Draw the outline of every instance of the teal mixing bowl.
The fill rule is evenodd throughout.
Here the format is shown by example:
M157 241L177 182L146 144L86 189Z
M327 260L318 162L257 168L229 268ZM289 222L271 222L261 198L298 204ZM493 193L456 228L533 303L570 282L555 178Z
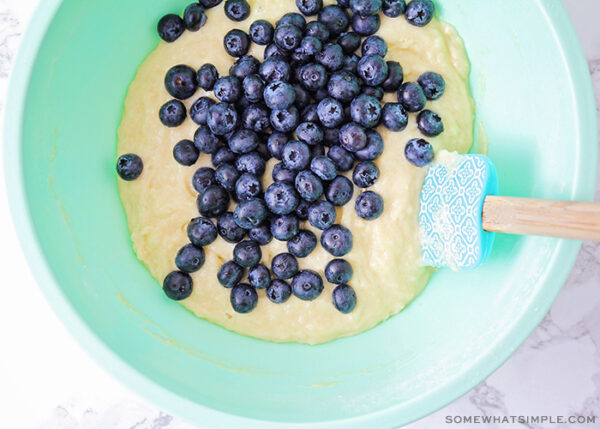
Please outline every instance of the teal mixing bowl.
M15 222L29 262L50 303L76 337L99 362L130 387L168 411L205 427L239 428L393 428L422 417L467 392L500 365L515 350L541 320L565 280L579 249L579 243L546 238L499 236L488 264L473 272L439 271L426 289L406 310L363 334L321 345L275 344L241 336L198 318L167 299L133 252L118 194L115 170L116 135L126 90L139 64L156 44L155 21L165 13L182 10L188 0L107 0L103 1L43 0L30 25L17 60L6 105L5 154L7 181ZM490 140L489 154L498 167L501 194L563 199L591 199L596 176L597 138L594 103L586 64L571 25L559 0L439 1L440 16L457 27L465 42L473 67L471 81L477 103L480 140L484 132Z

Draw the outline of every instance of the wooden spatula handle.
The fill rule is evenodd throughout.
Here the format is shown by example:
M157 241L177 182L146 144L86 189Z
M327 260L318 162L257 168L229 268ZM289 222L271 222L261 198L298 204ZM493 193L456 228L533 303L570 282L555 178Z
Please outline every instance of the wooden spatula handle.
M484 230L504 233L524 235L538 235L590 241L600 241L600 203L595 203L549 200L494 196L487 196L484 202L482 217L482 225Z

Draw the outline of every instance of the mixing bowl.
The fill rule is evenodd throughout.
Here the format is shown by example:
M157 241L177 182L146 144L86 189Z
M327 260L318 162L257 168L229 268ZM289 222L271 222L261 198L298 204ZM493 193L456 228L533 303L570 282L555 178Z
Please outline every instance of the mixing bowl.
M6 108L5 153L8 189L15 222L31 267L52 306L89 353L123 382L164 409L202 426L258 428L285 427L337 428L396 427L426 415L468 391L501 364L539 323L567 276L580 244L548 238L499 236L488 264L473 272L439 271L426 289L406 310L365 333L318 346L270 343L238 335L196 317L168 299L134 254L116 187L116 133L126 92L139 64L157 43L156 22L162 14L182 10L190 0L108 0L102 1L44 0L31 22L15 66ZM438 1L440 16L457 27L464 40L473 65L471 80L478 111L478 141L489 139L489 154L498 168L501 194L563 199L591 199L596 175L597 141L594 104L587 67L571 25L559 1L512 0L485 2L478 0Z

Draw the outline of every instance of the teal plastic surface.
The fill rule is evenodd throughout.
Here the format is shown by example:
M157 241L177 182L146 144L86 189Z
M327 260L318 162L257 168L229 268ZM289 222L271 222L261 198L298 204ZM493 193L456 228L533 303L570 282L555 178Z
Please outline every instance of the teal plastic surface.
M496 168L487 156L476 154L460 155L449 165L435 161L430 167L425 178L421 194L419 221L422 239L423 264L434 267L449 267L456 270L477 268L487 260L493 245L495 234L482 229L482 213L485 197L489 195L497 195L499 186Z
M548 238L499 236L487 263L478 270L456 273L446 269L437 273L422 295L403 312L363 334L317 346L269 343L237 335L200 319L168 300L133 253L116 187L116 133L126 90L143 58L156 46L155 22L163 14L182 10L190 0L108 0L102 1L44 0L32 21L17 58L6 106L4 145L8 190L15 222L26 256L47 298L65 324L95 359L124 383L165 410L204 427L283 428L394 428L419 418L452 401L484 379L516 349L543 317L567 276L580 244ZM498 170L502 195L580 200L592 198L596 172L597 138L594 104L587 67L571 25L559 1L509 0L492 2L446 0L438 2L441 17L454 24L464 39L472 62L472 85L479 116L491 143L489 154Z

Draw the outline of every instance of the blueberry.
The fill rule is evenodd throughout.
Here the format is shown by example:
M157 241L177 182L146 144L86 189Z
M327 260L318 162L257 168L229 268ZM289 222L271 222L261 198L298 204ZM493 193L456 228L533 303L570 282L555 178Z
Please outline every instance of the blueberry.
M300 201L295 211L297 217L301 220L308 220L308 209L310 205L306 200L300 200Z
M292 214L275 217L271 222L271 226L270 229L272 236L278 240L282 241L286 241L291 239L298 233L299 227L299 222L297 217L293 214Z
M380 134L375 130L366 130L367 138L367 145L362 149L354 153L358 160L365 161L372 161L376 159L383 153L384 147L384 143L382 138Z
M233 191L240 174L234 166L228 163L222 163L216 168L215 175L215 179L218 184L223 188L228 191Z
M318 106L316 103L311 103L305 107L301 113L301 120L304 122L311 122L315 123L319 121L317 110Z
M254 175L260 177L264 174L266 167L266 163L262 157L259 153L254 151L242 155L238 158L236 162L236 166L237 170L243 173L249 173Z
M342 206L349 202L353 195L354 189L352 183L349 179L344 176L338 176L333 180L331 181L327 188L326 193L326 197L328 201L332 204L336 206Z
M279 48L275 43L271 43L265 48L264 53L264 58L265 60L271 58L277 58L283 60L289 60L290 56L290 52L284 50Z
M313 93L313 97L316 102L319 102L328 97L328 91L326 87L324 87L319 89Z
M280 110L287 109L294 103L296 96L293 86L288 83L282 81L270 82L264 89L263 94L265 104L271 109Z
M384 90L379 86L364 86L361 93L367 95L369 95L381 101L383 99L384 95Z
M237 22L244 21L250 14L250 6L246 0L226 0L224 8L226 16L230 19Z
M354 309L356 305L356 294L353 288L345 284L340 284L333 290L332 295L333 304L337 310L344 314L351 313Z
M337 169L334 162L330 158L326 156L317 156L312 159L310 166L312 172L318 177L323 180L327 181L332 180L336 177L337 173Z
M325 269L325 276L327 280L331 283L336 284L343 284L347 283L351 280L353 273L353 269L350 263L343 259L334 259L328 263Z
M300 230L294 237L287 242L287 247L289 252L293 255L298 258L303 258L309 255L315 248L317 244L317 239L314 233L308 230Z
M221 266L217 274L218 280L224 287L231 288L239 283L242 278L245 270L233 261L229 261Z
M143 164L142 160L138 155L129 153L131 154L125 154L119 157L116 164L116 170L118 174L123 180L128 181L132 181L138 178L141 174L143 170Z
M319 119L324 126L328 128L335 128L342 124L344 120L344 110L340 102L332 98L329 97L324 99L319 103L318 108L318 113Z
M234 211L234 219L236 224L241 228L248 230L259 226L267 218L267 209L263 200L259 198L255 198L247 200L241 201Z
M256 150L256 151L261 157L265 162L265 170L266 168L266 162L270 160L272 158L269 152L266 142L262 140Z
M332 146L338 144L339 138L339 128L325 128L324 131L324 139L323 144L326 146Z
M215 172L212 168L208 167L202 167L197 170L193 176L192 180L192 184L196 191L200 194L204 193L207 188L212 185L216 184L214 177Z
M360 93L360 83L358 77L354 74L343 69L342 71L336 72L332 74L328 83L328 94L332 97L343 103L348 103Z
M295 106L292 106L287 109L277 110L272 110L270 117L271 126L277 131L285 133L289 132L296 128L299 122L299 118L300 114L298 110Z
M262 132L267 130L270 125L269 112L265 105L258 104L252 104L245 109L242 114L242 126L247 129L251 130L255 132Z
M211 106L215 104L214 100L208 97L200 97L191 107L189 113L190 117L196 124L201 125L205 125L207 121L208 114L208 110Z
M353 54L357 50L361 43L361 36L354 32L346 32L341 34L337 41L337 42L343 49L344 53L349 54Z
M365 17L355 14L352 18L352 29L357 33L362 36L368 36L376 33L380 26L380 18L378 14Z
M389 17L397 17L401 15L405 12L406 4L405 0L383 0L382 5L382 10L383 14Z
M297 273L299 268L298 263L295 257L289 253L282 253L273 257L271 266L271 270L273 274L282 279L288 279L292 277Z
M295 106L299 109L303 109L307 106L312 102L312 95L303 87L299 83L295 83L293 86L295 94Z
M412 0L406 7L405 12L404 10L406 20L411 24L420 27L424 26L430 22L433 17L435 10L434 3L430 0Z
M334 163L339 171L342 172L348 171L351 169L354 162L354 156L349 152L339 145L333 145L329 150L327 155Z
M296 26L291 24L285 24L278 26L275 30L273 38L274 43L281 49L285 51L292 51L300 46L303 37L302 30Z
M317 21L312 21L307 24L304 34L308 36L316 37L318 39L323 43L329 40L330 35L329 31L326 26L322 23Z
M350 22L350 18L346 10L338 6L330 5L325 7L318 13L318 21L326 26L332 36L336 36L347 30Z
M266 289L271 283L271 278L269 269L265 265L260 264L255 267L250 269L248 273L248 281L251 286L256 289Z
M285 181L278 181L270 185L265 192L265 201L270 211L277 215L282 215L292 213L298 205L300 199L292 183Z
M353 240L352 233L345 227L337 224L330 227L323 232L321 236L321 244L326 251L336 257L340 257L345 255L350 252L353 246Z
M204 8L198 3L192 3L185 9L183 17L184 23L187 30L195 32L205 25L207 19Z
M324 87L327 83L327 71L323 65L314 63L310 63L303 66L299 69L300 79L300 84L305 88L311 91L314 91Z
M184 21L177 15L173 14L169 14L162 17L159 21L157 26L157 30L160 37L167 42L171 43L178 39L182 35L185 30L185 26Z
M315 145L322 142L324 137L323 131L318 125L313 122L304 122L299 125L296 129L296 137L300 140L304 142L309 145Z
M216 240L218 232L216 227L210 219L201 217L198 217L191 220L187 227L187 235L192 244L199 247L206 246L210 244Z
M273 132L269 137L267 143L270 154L276 159L281 160L282 152L283 147L287 144L288 140L289 140L286 134L277 132Z
M255 266L261 261L262 253L260 247L256 242L249 240L239 242L234 248L233 254L234 260L237 264L245 268L250 268Z
M259 73L263 79L267 82L288 81L290 77L290 65L286 61L276 57L270 57L263 62L259 68Z
M177 254L175 259L175 263L178 269L183 272L190 273L197 271L201 268L205 261L205 253L202 247L198 247L192 244L187 244L180 249Z
M194 164L197 160L199 156L199 152L192 141L188 140L182 140L175 145L173 149L173 155L175 160L180 164L186 166L190 166Z
M179 271L173 271L166 276L163 283L163 290L169 299L179 301L187 298L191 295L193 287L193 282L189 274Z
M221 102L210 107L208 113L207 124L214 135L224 135L234 130L238 124L238 114L235 108L230 104Z
M212 154L211 160L212 164L216 167L224 162L229 163L233 163L237 159L237 155L231 151L228 147L223 146L218 149L214 154Z
M306 170L299 172L295 179L295 187L299 194L301 198L309 202L316 201L323 193L323 186L320 179L313 173L309 170Z
M345 8L349 8L349 0L336 0L338 5L341 7Z
M259 69L260 63L255 57L248 55L237 58L230 68L229 71L230 76L243 80L248 76L257 74Z
M356 165L353 174L353 180L356 186L360 188L367 188L375 184L379 177L379 170L377 166L371 161L362 161Z
M352 120L364 127L370 128L378 125L381 117L381 104L376 98L365 94L361 94L353 100L350 107Z
M205 64L200 67L197 73L197 83L199 87L207 91L212 90L219 76L218 72L215 66L211 64Z
M423 90L420 85L414 82L404 82L398 90L398 100L404 107L408 112L417 112L421 110L425 107L426 103L426 98Z
M249 238L256 242L260 245L265 245L269 243L272 239L272 237L269 226L265 223L251 229L248 233Z
M296 0L296 5L299 11L304 15L309 16L316 15L323 7L323 0Z
M408 114L406 110L401 103L386 103L382 110L382 124L387 128L392 131L401 131L407 127L408 121Z
M197 204L199 211L202 216L211 218L218 217L226 211L229 204L229 196L227 192L219 186L211 185L198 197Z
M244 314L253 311L257 305L258 301L258 296L256 291L252 286L245 284L241 283L231 288L230 301L233 309L238 313Z
M384 205L382 197L378 194L371 191L367 191L360 194L357 198L355 202L355 209L358 216L362 218L367 220L371 220L375 219L379 217L383 211Z
M417 124L420 131L426 136L432 137L441 134L444 130L444 126L441 117L436 113L430 110L422 110L417 117Z
M262 45L267 45L272 41L274 32L274 28L272 24L265 20L261 19L253 22L250 27L249 32L250 37L255 44Z
M344 53L342 48L339 44L327 43L320 52L315 55L316 61L324 66L327 70L331 71L335 71L341 69L343 65L344 57Z
M364 17L376 14L378 12L379 12L382 6L382 0L349 0L349 7L354 13Z
M248 200L255 197L259 196L262 192L262 185L260 180L256 176L249 173L244 173L239 178L236 183L235 190L236 196L239 201Z
M165 87L168 93L175 98L182 100L189 98L196 92L197 84L196 71L186 65L176 65L167 72L164 82Z
M310 224L317 229L324 230L328 228L333 225L336 219L336 210L334 206L330 203L326 201L317 201L309 206L308 211L308 219Z
M259 143L259 138L257 134L253 131L248 129L241 129L233 134L229 139L228 144L232 152L239 154L248 153L255 150Z
M365 147L367 143L367 139L365 129L361 126L355 123L350 122L346 124L340 129L339 140L341 146L345 149L351 152L355 152Z
M181 101L177 100L171 100L162 105L159 111L159 118L162 124L168 127L176 127L180 125L184 122L187 115L186 107Z
M302 40L299 47L295 50L308 58L312 57L321 51L323 47L321 40L316 37L312 36L305 36Z
M288 300L292 293L290 285L286 282L282 280L278 279L274 279L266 290L266 294L270 301L277 304L283 303Z
M207 9L213 8L220 4L223 1L221 0L200 0L200 3Z
M303 270L294 276L291 283L291 286L293 294L300 299L309 301L315 299L320 295L324 288L322 279L316 272L309 270Z
M311 154L311 159L315 157L324 155L325 153L325 148L324 144L320 143L315 145L310 146Z
M231 76L226 76L228 77L223 77L217 80L214 87L214 94L219 101L230 103L233 103L239 100L242 94L242 86L240 81L238 78Z
M424 72L418 79L418 83L422 88L427 99L432 100L438 99L444 93L445 87L445 82L442 76L437 73L433 72Z
M418 167L422 167L428 164L433 160L434 156L434 152L433 148L429 142L423 139L413 139L408 142L405 148L405 156L408 161L412 164Z
M246 231L236 223L235 215L230 212L225 212L218 218L217 223L217 229L220 236L226 241L230 243L235 243L239 242L244 238Z
M310 151L306 143L299 141L290 141L282 148L282 161L288 169L297 171L305 169L310 164Z
M362 57L358 64L357 69L358 74L365 82L368 86L377 86L383 83L387 79L389 71L388 66L381 56L375 55L369 55Z
M373 35L366 38L362 45L362 52L361 50L363 56L368 55L378 55L384 57L387 53L387 43L380 37L376 35Z
M281 19L276 22L276 28L285 25L294 25L302 31L306 28L307 23L305 18L301 14L297 13L286 13Z
M194 144L200 152L210 154L215 153L218 149L220 142L218 138L211 131L206 125L200 125L196 131L194 135Z
M402 67L398 62L394 61L388 61L387 63L389 72L386 80L381 85L384 91L389 92L394 92L398 90L403 81L404 76Z
M358 63L360 59L358 56L353 54L353 55L348 56L344 57L344 59L343 70L356 74L357 70ZM366 86L365 86L365 88L370 88Z

